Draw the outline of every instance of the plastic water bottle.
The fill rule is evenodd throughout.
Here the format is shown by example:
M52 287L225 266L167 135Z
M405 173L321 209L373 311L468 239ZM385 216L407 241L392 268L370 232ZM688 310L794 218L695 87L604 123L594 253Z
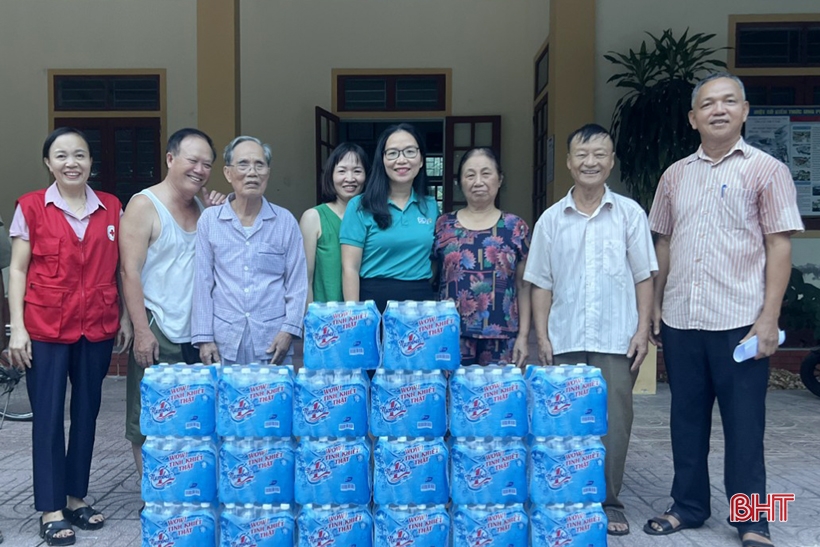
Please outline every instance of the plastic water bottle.
M514 438L488 438L456 437L452 445L451 497L454 504L524 503L527 499L527 450L523 440Z
M215 512L209 504L170 504L147 502L141 514L142 547L151 547L170 546L177 547L200 547L216 545L217 531L217 521Z
M298 547L342 546L349 547L372 547L373 521L370 511L365 507L348 505L338 506L310 504L303 506L297 520L299 534Z
M217 488L217 452L214 439L210 437L149 437L142 447L143 471L141 490L143 500L147 502L164 502L179 503L183 502L208 503L216 500Z
M431 505L447 503L449 497L448 476L448 449L443 439L437 438L380 437L376 442L374 453L374 503L379 504L422 504Z
M372 381L371 400L371 433L375 436L427 436L440 437L445 435L447 429L446 416L446 395L447 383L442 371L388 371L378 368Z
M232 504L225 504L220 516L220 547L238 547L242 546L271 547L293 546L295 539L295 520L292 508L289 504L272 505L268 504L258 505L238 505Z
M177 364L176 365L160 364L146 369L140 388L141 404L140 427L143 435L150 436L174 435L179 436L202 436L214 434L215 429L216 414L215 379L215 366Z
M395 547L399 546L426 547L445 547L449 546L450 522L450 517L444 505L427 506L423 505L392 505L390 506L378 506L374 514L375 528L375 547Z
M324 437L357 437L367 435L368 430L369 380L365 372L340 370L334 371L301 369L295 378L294 393L293 431L295 436Z
M475 365L459 368L450 378L450 431L453 436L468 437L472 436L479 437L491 436L498 437L514 436L521 437L526 436L528 431L527 398L526 383L519 368L511 365L506 366L490 365L486 366Z
M385 338L384 340L383 367L390 370L455 370L460 364L460 319L454 303L450 301L443 302L429 301L418 302L414 301L388 301L383 318Z
M344 302L310 303L305 316L304 357L304 366L309 369L375 369L380 363L380 350L379 335L380 315L374 302L370 300L365 302Z
M530 498L533 503L541 504L603 502L606 496L604 469L605 459L605 450L599 438L595 437L550 438L536 437L530 449L529 472L529 482Z
M528 515L521 504L512 505L491 505L455 506L452 513L453 539L452 543L453 547L496 546L527 546Z
M295 499L298 504L320 503L343 504L368 504L371 496L370 457L371 453L369 441L364 438L324 438L310 439L302 438L296 452Z
M564 437L573 436L606 435L607 428L606 384L599 369L585 365L540 367L530 365L527 370L526 376L528 384L531 422L529 431L535 436L546 437L553 436Z
M293 384L291 367L254 364L246 365L223 366L219 368L218 379L218 408L217 433L223 437L233 436L252 437L289 437L292 433L293 395Z
M600 504L578 504L532 505L530 516L530 547L553 547L557 545L576 546L607 546L607 518Z
M255 504L271 504L292 503L294 499L294 477L295 455L294 445L290 439L225 437L222 442L219 453L219 498L222 503Z

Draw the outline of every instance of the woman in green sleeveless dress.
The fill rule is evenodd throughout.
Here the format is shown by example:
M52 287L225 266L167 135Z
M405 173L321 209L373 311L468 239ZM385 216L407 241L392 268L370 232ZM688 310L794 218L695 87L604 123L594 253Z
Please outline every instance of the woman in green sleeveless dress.
M301 218L300 226L303 237L307 262L308 284L308 302L343 301L342 284L341 257L339 237L340 226L349 200L362 192L369 165L367 156L361 147L352 143L341 143L331 153L324 166L321 183L323 203L306 211Z

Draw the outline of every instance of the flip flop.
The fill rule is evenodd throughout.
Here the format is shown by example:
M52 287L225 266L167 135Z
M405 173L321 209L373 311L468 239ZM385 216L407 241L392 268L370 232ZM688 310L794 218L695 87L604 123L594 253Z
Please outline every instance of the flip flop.
M101 513L90 506L87 505L74 510L66 509L63 510L64 517L73 525L83 530L97 530L102 528L105 523L104 519L98 522L91 522L91 518L97 515L102 515Z
M742 543L742 547L773 547L773 543L764 543L758 540L754 539L748 539L744 540L743 536L748 533L753 533L761 536L766 538L770 540L771 538L770 533L763 531L747 530L743 532L739 531L739 535Z
M701 527L704 523L694 524L688 524L684 522L678 514L673 511L669 510L657 517L650 518L644 526L643 530L646 534L656 536L673 534L685 529L693 529ZM679 524L675 526L668 520L662 517L668 515L678 520ZM657 524L662 530L656 530L651 524Z
M76 540L76 536L70 522L64 518L56 521L44 522L40 516L40 525L39 536L46 541L47 546L66 546L75 544ZM72 534L67 536L59 537L56 535L63 530L71 530Z
M629 524L622 511L613 507L605 507L604 509L608 520L608 524L621 524L626 525L626 530L611 530L607 525L607 534L615 536L622 536L630 534Z

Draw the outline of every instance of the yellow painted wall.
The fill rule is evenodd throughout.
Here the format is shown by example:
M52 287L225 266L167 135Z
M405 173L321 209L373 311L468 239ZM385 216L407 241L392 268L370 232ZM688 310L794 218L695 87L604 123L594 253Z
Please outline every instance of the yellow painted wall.
M41 148L48 131L48 102L47 69L167 68L167 122L171 131L183 126L197 124L196 69L196 0L141 0L137 1L89 0L1 0L0 6L0 151L4 174L0 186L0 215L10 223L15 199L25 192L46 186L50 182L41 160Z
M546 37L549 29L549 0L412 0L401 2L378 0L242 0L240 7L241 42L241 124L243 132L254 135L273 145L274 165L268 191L269 198L297 214L314 205L314 106L331 107L332 68L452 68L452 115L502 115L502 151L508 184L502 195L502 207L529 219L531 213L533 80L533 57Z

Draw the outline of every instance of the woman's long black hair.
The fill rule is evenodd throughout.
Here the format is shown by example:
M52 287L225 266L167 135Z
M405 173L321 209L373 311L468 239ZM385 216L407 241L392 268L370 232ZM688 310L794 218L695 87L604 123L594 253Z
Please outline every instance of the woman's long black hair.
M418 132L413 125L401 123L389 127L380 135L374 155L371 172L369 172L360 204L362 210L370 212L381 229L386 229L391 225L392 219L388 205L388 199L390 192L390 181L385 170L383 157L387 140L393 134L399 131L407 132L416 140L422 160L422 165L412 185L418 200L421 211L426 214L427 210L426 198L428 189L428 180L424 163L426 156L426 145Z

